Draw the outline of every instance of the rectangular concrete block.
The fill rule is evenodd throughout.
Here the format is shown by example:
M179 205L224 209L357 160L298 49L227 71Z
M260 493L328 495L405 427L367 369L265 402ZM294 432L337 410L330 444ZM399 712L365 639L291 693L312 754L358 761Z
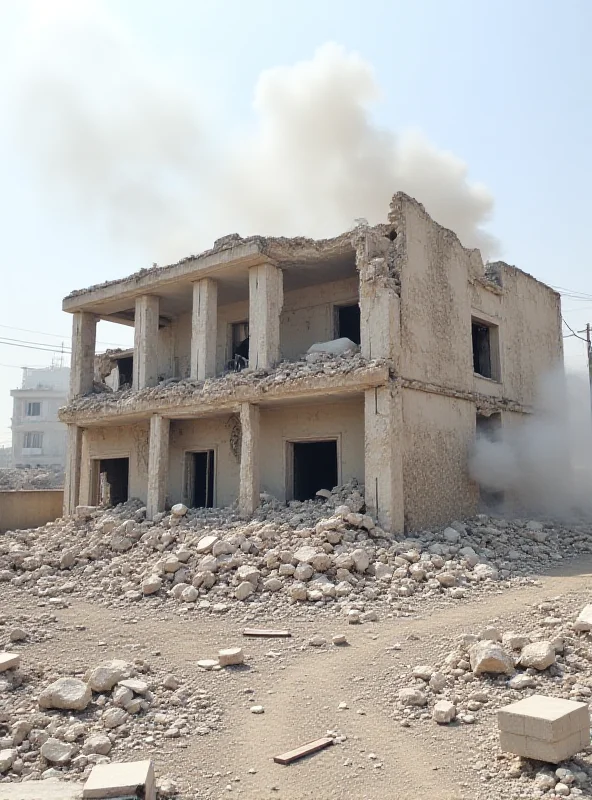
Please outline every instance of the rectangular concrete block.
M94 766L83 789L83 798L93 798L97 800L105 800L129 796L136 796L141 797L145 800L156 800L156 793L153 764L150 760L134 762L103 764Z
M533 738L503 731L500 731L500 746L503 751L524 757L555 764L572 757L589 744L589 735L585 737L581 731L576 732L569 736L556 742L548 742Z
M6 652L0 652L0 673L5 671L9 669L15 669L19 667L20 663L20 655Z
M504 707L498 711L498 727L500 731L529 737L548 742L558 742L577 732L589 729L590 721L589 709L587 704L558 698L539 695L533 695L525 699Z
M52 779L46 779L16 783L0 784L0 800L81 800L83 787L81 783L68 782Z

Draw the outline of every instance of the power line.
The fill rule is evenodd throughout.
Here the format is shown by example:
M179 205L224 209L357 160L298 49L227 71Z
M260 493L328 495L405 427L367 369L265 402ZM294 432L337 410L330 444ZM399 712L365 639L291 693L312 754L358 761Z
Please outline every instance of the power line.
M0 328L25 332L33 333L60 339L67 340L71 340L71 335L60 335L51 333L28 329L24 329L14 326L0 325ZM109 345L117 347L123 347L123 345L117 343L101 341L97 341L97 344Z
M66 354L70 354L70 351L66 351L61 349L55 349L31 346L24 344L18 344L13 342L5 341L0 341L0 345L12 346L27 349L37 350L37 351L60 354L61 353Z
M577 333L573 329L566 321L562 315L562 320L565 325L571 333L571 335L587 343L588 345L588 340Z

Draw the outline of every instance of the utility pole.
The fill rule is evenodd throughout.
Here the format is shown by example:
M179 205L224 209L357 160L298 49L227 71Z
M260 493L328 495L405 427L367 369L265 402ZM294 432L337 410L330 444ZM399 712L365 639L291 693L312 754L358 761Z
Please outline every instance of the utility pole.
M587 352L588 358L588 367L589 377L590 393L591 405L592 403L592 332L591 334L592 329L591 324L587 322L586 329Z

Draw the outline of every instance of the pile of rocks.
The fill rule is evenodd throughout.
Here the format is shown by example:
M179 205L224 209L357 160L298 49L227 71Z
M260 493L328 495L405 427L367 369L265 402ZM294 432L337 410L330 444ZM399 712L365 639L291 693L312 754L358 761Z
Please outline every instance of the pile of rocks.
M20 667L0 673L0 780L16 781L52 777L86 778L94 765L124 756L128 761L130 752L156 746L165 739L176 739L195 734L206 734L218 727L221 715L206 692L185 687L172 675L157 675L144 660L137 659L132 663L116 659L98 665L79 677L60 677L51 681L43 670Z
M489 626L479 632L461 635L451 652L446 642L434 642L434 651L440 656L430 665L418 665L407 675L396 680L392 696L396 717L404 728L419 724L471 724L483 722L490 732L479 737L496 750L499 772L493 771L489 778L531 780L534 794L520 795L531 797L553 790L556 796L588 796L592 791L592 765L579 758L565 763L556 770L509 754L499 753L495 713L497 709L531 694L540 694L589 703L592 696L592 656L589 634L592 630L592 606L587 606L578 613L564 597L538 605L539 620L524 615L525 633Z
M59 467L33 468L0 468L0 490L21 490L44 489L61 488L64 484L64 473L63 468Z
M37 530L7 532L0 540L0 580L16 588L25 587L50 604L56 604L69 594L80 594L99 603L125 603L147 599L171 599L183 607L225 612L235 602L273 603L275 608L296 603L312 604L316 607L336 603L348 612L379 599L396 607L410 597L461 599L472 590L495 587L497 581L526 576L560 560L592 549L591 527L558 528L535 521L507 521L481 515L468 522L457 522L442 530L420 532L394 540L366 514L362 488L354 483L319 495L318 501L292 502L286 507L264 494L258 514L249 522L240 517L236 508L190 510L181 504L149 521L145 519L145 508L136 500L110 510L82 507L75 518L59 520Z

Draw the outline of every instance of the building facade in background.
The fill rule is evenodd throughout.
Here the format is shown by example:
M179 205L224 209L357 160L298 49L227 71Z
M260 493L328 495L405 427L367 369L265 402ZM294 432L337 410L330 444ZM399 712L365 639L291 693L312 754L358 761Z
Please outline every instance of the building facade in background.
M495 438L501 428L512 431L532 412L539 378L562 362L560 299L555 291L515 267L500 262L484 265L479 251L464 248L455 234L434 222L420 203L400 192L393 197L387 222L373 227L362 223L335 238L323 240L228 236L215 242L213 249L170 266L143 270L135 275L72 293L62 307L73 315L71 397L60 418L68 424L68 454L65 479L65 512L72 513L76 506L141 498L150 518L178 501L193 506L226 506L237 500L244 515L254 513L263 491L284 502L314 498L318 492L353 480L365 485L366 508L384 530L395 532L439 524L477 511L481 493L468 471L468 455L478 433ZM96 324L100 318L135 327L135 348L95 357Z
M64 467L66 448L66 427L58 418L59 408L67 403L70 369L66 367L53 366L45 368L24 368L21 388L10 391L13 398L12 436L12 465L16 467Z

